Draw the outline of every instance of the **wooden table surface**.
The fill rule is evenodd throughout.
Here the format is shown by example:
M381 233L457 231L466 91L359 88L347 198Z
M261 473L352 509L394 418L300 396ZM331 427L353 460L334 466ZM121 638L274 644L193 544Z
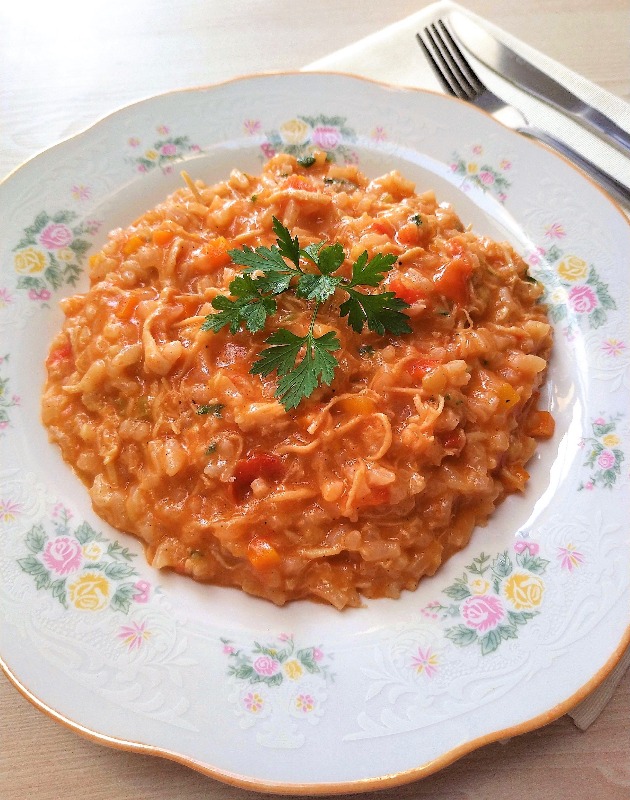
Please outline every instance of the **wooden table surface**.
M294 70L427 6L426 0L329 0L307 3L302 0L240 0L239 4L223 0L9 0L0 4L0 177L34 153L83 128L125 103L174 88L214 83L240 74L268 70ZM627 800L630 796L630 672L599 719L585 732L580 732L567 716L533 733L480 749L426 780L380 793L380 798L430 798L434 800L582 799ZM150 800L191 800L198 798L243 800L263 795L227 786L169 761L113 750L85 740L39 713L0 675L0 800ZM630 0L462 0L464 5L626 100L630 100Z

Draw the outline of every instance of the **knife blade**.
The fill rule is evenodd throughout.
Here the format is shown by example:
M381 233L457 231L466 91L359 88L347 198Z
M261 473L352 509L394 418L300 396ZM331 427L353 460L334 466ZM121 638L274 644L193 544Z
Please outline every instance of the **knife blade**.
M553 78L519 55L471 19L457 12L452 12L448 17L455 33L465 48L483 64L509 82L562 112L591 132L601 137L627 155L630 148L630 133L622 128L607 116L582 100Z

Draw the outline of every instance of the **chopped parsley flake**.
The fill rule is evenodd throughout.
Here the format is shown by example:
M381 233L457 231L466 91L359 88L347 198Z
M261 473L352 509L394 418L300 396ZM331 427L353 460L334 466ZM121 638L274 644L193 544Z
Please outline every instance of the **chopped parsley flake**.
M197 410L197 415L204 415L209 414L218 417L222 417L222 412L224 408L224 404L218 403L214 403L200 406Z

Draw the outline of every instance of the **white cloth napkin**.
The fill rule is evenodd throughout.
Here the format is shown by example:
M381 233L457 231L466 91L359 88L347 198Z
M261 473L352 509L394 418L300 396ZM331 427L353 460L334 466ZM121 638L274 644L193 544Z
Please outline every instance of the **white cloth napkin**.
M449 0L441 0L420 11L305 67L308 71L329 71L344 72L398 85L441 91L441 86L424 57L415 37L425 26L452 11L464 13L483 25L516 51L559 81L584 100L605 113L621 126L630 131L630 106L620 99L481 18ZM520 91L475 61L475 67L485 84L504 99L517 105L526 115L531 123L544 128L558 137L630 187L630 159L551 108ZM584 730L592 724L607 704L630 664L630 647L617 666L600 686L569 713L577 727Z

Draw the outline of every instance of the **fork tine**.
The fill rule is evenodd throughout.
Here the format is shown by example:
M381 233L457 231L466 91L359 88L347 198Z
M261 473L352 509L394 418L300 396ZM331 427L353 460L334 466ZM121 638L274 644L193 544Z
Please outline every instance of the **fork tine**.
M485 91L485 87L472 68L442 20L438 20L436 24L432 24L424 28L424 37L417 33L417 38L434 71L447 92L463 100L472 101Z
M433 24L424 28L425 52L430 50L432 66L437 69L437 73L449 93L463 100L472 100L475 94L473 87L467 82L448 48L442 39L440 31Z
M456 84L452 85L445 75L445 70L450 75L450 70L448 70L440 52L437 50L437 55L440 60L440 64L438 64L433 54L425 42L420 33L416 33L416 38L436 76L439 80L442 86L447 93L452 95L461 96L459 92ZM434 49L435 45L430 36L427 27L423 31Z
M449 42L443 37L441 32L434 23L429 26L428 32L434 47L442 58L442 63L448 70L453 79L456 83L459 90L456 95L465 100L472 100L476 94L476 90L466 77L453 53L449 48Z
M458 65L467 83L474 89L477 94L487 89L472 68L468 60L461 50L442 19L438 19L437 24L442 34L442 40L448 48L451 55Z

